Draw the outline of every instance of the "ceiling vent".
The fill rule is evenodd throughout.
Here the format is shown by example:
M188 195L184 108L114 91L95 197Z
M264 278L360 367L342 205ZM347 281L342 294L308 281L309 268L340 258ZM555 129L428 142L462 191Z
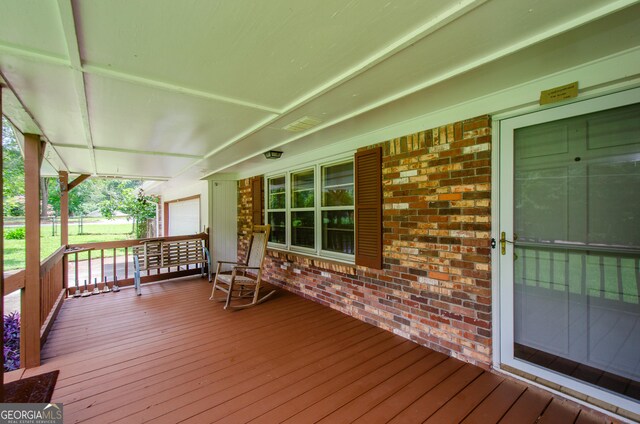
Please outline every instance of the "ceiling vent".
M311 128L316 126L323 121L319 119L314 117L308 116L300 118L293 122L283 127L284 130L292 132L300 132L305 131Z

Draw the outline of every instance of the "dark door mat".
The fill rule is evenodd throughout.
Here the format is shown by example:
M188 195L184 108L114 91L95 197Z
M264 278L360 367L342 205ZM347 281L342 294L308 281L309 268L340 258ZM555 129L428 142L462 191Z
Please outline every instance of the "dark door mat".
M54 371L4 384L4 403L50 403L58 376L59 370Z

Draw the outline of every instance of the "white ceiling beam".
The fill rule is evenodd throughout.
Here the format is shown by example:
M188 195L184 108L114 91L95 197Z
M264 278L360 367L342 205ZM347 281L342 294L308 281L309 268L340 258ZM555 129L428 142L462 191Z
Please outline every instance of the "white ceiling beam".
M268 106L220 95L210 92L204 91L123 72L119 72L112 69L96 65L88 64L84 64L58 56L43 52L14 46L0 42L0 51L16 57L21 57L43 63L55 65L73 69L89 75L95 75L160 89L171 92L181 93L192 97L196 97L244 107L274 114L280 114L282 110ZM65 37L74 36L71 34L67 34L67 30L65 26ZM59 0L60 3L67 0Z
M19 47L8 43L0 42L0 52L16 57L20 57L43 63L66 67L71 67L71 62L66 58L49 53L33 49L29 49L24 47Z
M152 181L160 181L165 182L170 180L170 178L163 176L149 176L130 174L114 174L102 173L98 173L93 176L98 178L125 179L133 180ZM76 172L77 175L80 172Z
M66 45L72 70L75 89L83 125L85 141L90 151L90 158L94 176L97 172L97 165L95 155L89 114L84 76L82 70L82 63L78 46L78 42L75 22L71 0L57 0L61 23L65 37Z
M282 113L279 109L268 106L220 95L175 84L160 81L128 73L120 72L101 66L90 64L81 64L76 40L74 52L77 54L77 59L72 60L48 53L11 45L9 44L0 42L0 51L16 57L21 57L43 63L65 67L91 75L95 75L160 89L171 92L181 93L190 96L226 103L275 114ZM65 25L64 33L66 38L75 36L75 28L70 32ZM66 0L59 0L59 4L66 2ZM72 56L71 50L68 56Z
M199 159L203 159L203 157L199 155L194 155L181 153L163 152L159 151L139 150L121 148L109 147L104 147L94 146L92 150L95 151L102 151L122 153L137 154L156 156L164 156L180 158ZM54 147L88 150L90 149L85 145L73 144L58 143L54 144L50 144Z
M190 170L197 166L203 162L205 158L202 158L193 163L186 166L176 174L173 178L176 178L184 175ZM201 168L203 169L203 175L208 176L213 174L210 172L206 172L206 168ZM203 177L200 179L204 179L204 176Z
M201 98L244 107L270 113L277 114L281 113L280 110L272 107L212 93L162 81L117 71L101 66L85 63L83 69L85 73L106 77L149 87L161 89L166 91L179 93Z
M69 68L84 74L102 76L108 78L164 90L170 92L180 93L188 96L201 98L248 108L274 114L279 114L283 112L276 108L252 102L220 95L210 92L204 91L123 72L116 71L112 69L97 65L85 63L81 63L76 40L75 47L69 45L69 37L75 37L75 28L68 30L66 25L71 24L64 24L65 36L69 50L69 59L48 53L0 42L0 52L6 53L12 56L25 58L38 62ZM60 0L57 2L67 4L65 0ZM77 53L76 59L70 59ZM60 15L64 14L61 9Z

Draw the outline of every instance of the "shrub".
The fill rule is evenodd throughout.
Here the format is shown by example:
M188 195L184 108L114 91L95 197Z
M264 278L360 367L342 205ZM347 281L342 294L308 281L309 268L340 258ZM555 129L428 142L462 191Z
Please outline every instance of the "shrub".
M4 316L4 372L18 369L20 366L20 314L17 312L13 312Z
M16 216L24 216L25 208L25 195L19 195L14 197L4 198L4 215L15 217Z
M21 240L25 239L25 228L23 227L19 227L14 229L8 230L5 233L5 234L4 238L10 240Z

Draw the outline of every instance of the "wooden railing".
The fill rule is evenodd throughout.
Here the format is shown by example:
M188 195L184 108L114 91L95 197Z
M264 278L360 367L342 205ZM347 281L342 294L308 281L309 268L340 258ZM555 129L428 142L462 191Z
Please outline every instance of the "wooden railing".
M208 247L208 233L201 233L196 235L176 236L148 239L141 239L69 245L66 252L68 260L67 272L65 276L65 285L68 295L73 295L77 288L82 292L85 288L85 280L87 290L92 291L97 283L98 289L104 289L105 278L111 287L116 277L119 288L134 285L133 248L148 240L157 240L174 241L192 239L202 239ZM200 273L200 268L195 265L190 266L174 267L161 270L146 271L146 275L141 275L141 282L146 283L181 277Z
M64 253L67 247L63 246L55 252L41 263L40 276L40 326L41 324L40 336L41 344L44 344L54 321L65 297L64 282ZM29 313L29 311L24 311L23 307L23 313Z
M17 272L12 274L5 273L4 278L4 295L6 295L14 292L14 291L23 289L25 285L25 271L26 270L22 269Z
M52 325L65 297L64 282L64 272L63 263L65 247L62 247L40 263L40 287L39 308L36 310L28 310L24 301L21 302L21 308L20 312L22 321L32 318L32 321L39 323L39 329L40 345L44 344ZM25 270L21 270L15 273L5 275L4 280L4 295L12 293L17 290L21 291L25 289ZM26 363L25 357L28 353L25 349L21 348L21 365ZM21 340L25 339L26 326L21 324ZM37 313L35 317L30 316Z
M134 285L132 248L146 240L126 240L119 241L63 246L40 263L40 286L39 307L29 311L25 306L25 301L21 302L21 322L29 320L40 325L39 331L40 345L44 344L55 319L65 298L75 292L75 280L88 279L88 289L93 289L92 277L99 281L98 287L103 289L104 276L112 284L113 276L117 276L119 287ZM200 267L193 265L148 272L141 277L141 282L146 283L201 273ZM4 295L25 289L26 277L25 269L12 274L4 274ZM208 233L202 233L198 235L166 237L161 240L173 241L189 239L203 239L208 246ZM21 364L29 364L25 355L29 355L29 351L21 346ZM21 325L21 341L26 339L27 326ZM73 279L69 280L69 274L73 271ZM82 277L83 270L87 273ZM86 255L87 259L82 258Z

